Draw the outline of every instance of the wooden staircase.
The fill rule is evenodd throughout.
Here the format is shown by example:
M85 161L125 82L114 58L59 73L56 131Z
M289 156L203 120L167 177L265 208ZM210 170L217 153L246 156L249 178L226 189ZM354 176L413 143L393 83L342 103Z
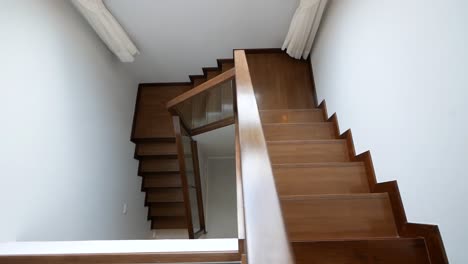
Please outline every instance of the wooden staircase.
M307 72L297 68L309 68L309 61L295 62L295 72L291 72L291 60L285 54L277 53L247 55L263 128L288 235L298 264L387 263L446 263L445 253L441 251L441 240L435 243L424 239L423 230L428 225L417 225L421 232L418 236L405 231L407 223L399 194L391 191L388 184L377 184L369 152L356 156L350 130L340 136L336 114L329 119L325 102L316 107L308 105L307 101L315 102L314 85L305 78L296 75L303 73L312 78L311 71ZM292 82L273 85L274 80L281 80L282 76ZM286 98L278 101L278 95L282 95ZM258 66L262 60L265 70ZM266 69L272 74L265 74Z
M248 261L252 264L393 264L400 263L423 264L448 264L447 258L438 227L434 225L410 223L407 219L396 181L377 183L370 153L366 152L356 155L351 130L340 133L336 113L329 117L325 102L317 104L310 61L294 60L278 49L257 50L235 50L237 97L236 136L236 177L238 221L238 248L234 250L218 250L209 243L191 243L196 250L187 252L185 247L173 246L170 251L138 252L119 254L89 254L0 256L0 263L187 263ZM205 68L203 76L191 76L191 82L143 84L139 87L131 140L136 143L135 158L140 160L138 174L143 177L142 190L146 192L146 202L152 229L187 229L191 220L187 213L187 181L182 175L188 170L183 161L186 154L181 146L181 122L183 115L179 115L177 107L188 101L187 90L193 96L208 92L189 109L196 110L185 113L197 124L209 124L214 116L216 121L230 110L228 97L234 95L226 91L224 86L202 84L226 77L233 78L233 60L218 60L218 68ZM172 118L166 108L167 102L169 107L177 117ZM182 240L196 242L211 242L206 240ZM184 157L178 159L180 152Z
M178 155L172 117L166 108L166 102L232 68L234 64L233 59L219 59L217 67L203 68L203 75L196 75L190 76L190 82L174 83L147 83L139 85L135 109L131 141L136 144L134 157L139 161L138 175L143 178L141 190L146 193L145 204L148 208L148 220L151 220L151 228L156 230L161 229L187 229L187 225L181 176L179 168ZM230 96L232 102L232 94L222 94L215 90L203 104L203 113L208 112L212 115L223 115L226 110L226 96ZM202 122L211 117L198 115L198 121Z
M336 113L329 118L325 102L318 105L310 62L294 60L278 49L246 51L249 71L254 89L261 122L288 237L297 263L346 264L363 263L448 263L437 226L411 223L407 221L396 182L377 183L369 151L356 156L351 130L340 134ZM184 205L172 120L164 105L170 100L234 67L232 60L218 60L218 68L204 68L204 75L190 77L191 83L142 84L139 89L132 138L137 145L134 157L140 160L139 175L143 177L142 190L146 192L146 200L153 229L187 228ZM188 113L193 121L208 125L211 116L223 116L224 103L222 89L212 89L201 104L204 109Z

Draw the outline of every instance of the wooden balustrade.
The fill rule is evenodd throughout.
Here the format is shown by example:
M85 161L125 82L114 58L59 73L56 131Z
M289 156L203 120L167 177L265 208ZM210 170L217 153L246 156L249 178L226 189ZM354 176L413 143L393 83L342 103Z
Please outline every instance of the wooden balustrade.
M285 264L294 263L282 214L271 165L264 136L254 91L244 50L237 50L234 52L237 108L238 130L238 136L240 151L241 176L243 193L247 259L249 264L268 264L272 263Z

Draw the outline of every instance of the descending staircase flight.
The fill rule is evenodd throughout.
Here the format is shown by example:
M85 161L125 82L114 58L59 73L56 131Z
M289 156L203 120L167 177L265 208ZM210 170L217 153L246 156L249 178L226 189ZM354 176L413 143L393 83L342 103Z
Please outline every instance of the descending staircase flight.
M369 151L356 156L351 131L340 134L336 113L329 118L325 102L318 105L309 61L294 60L278 49L247 50L247 60L269 155L288 236L297 263L346 264L361 263L448 263L437 226L408 223L405 214L396 182L377 183ZM204 76L191 76L191 83L141 84L139 90L131 140L137 144L135 156L140 161L139 175L143 177L142 190L146 192L146 200L153 229L182 229L187 228L172 120L165 106L168 101L235 67L233 60L218 60L218 68L204 68ZM215 89L202 99L193 100L188 112L191 124L198 123L203 127L236 109L230 102L234 96L229 90Z
M171 99L201 84L234 67L233 59L219 59L217 67L203 68L203 75L196 75L190 76L191 82L181 83L154 83L140 84L138 91L131 139L136 145L134 157L139 160L138 176L143 176L142 191L146 192L145 205L149 207L148 218L151 222L151 228L156 230L163 229L187 229L187 224L185 212L184 199L172 118L166 107L166 103ZM232 104L226 103L232 100L232 94L223 90L217 90L210 93L205 101L200 103L200 108L193 121L197 124L207 124L218 116L225 116L228 111L232 112Z

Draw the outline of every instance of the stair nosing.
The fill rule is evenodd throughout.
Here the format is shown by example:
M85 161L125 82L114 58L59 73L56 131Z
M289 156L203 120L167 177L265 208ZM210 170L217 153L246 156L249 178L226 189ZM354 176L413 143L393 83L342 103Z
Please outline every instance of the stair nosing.
M308 112L306 111L315 112L321 112L322 110L323 109L315 108L305 108L303 109L263 109L258 111L261 112Z
M326 194L304 195L287 195L279 196L280 200L283 201L309 200L323 200L321 199L333 200L345 198L350 199L384 199L389 200L389 197L387 193L351 193L349 194Z
M162 171L140 171L138 175L144 177L156 177L159 175L170 175L168 174L175 175L180 175L180 170L174 170L172 171L164 170Z
M146 187L144 188L148 190L147 193L157 192L158 189L181 189L184 187L180 185L181 186L167 187ZM154 191L151 189L155 189Z
M346 143L346 139L317 139L313 140L266 140L267 144L284 144L288 143L292 144L305 143L314 143L314 144L318 143L333 144L342 143Z
M173 204L176 202L148 202L149 205L156 204ZM177 202L179 203L183 205L184 205L184 202Z
M307 168L328 167L361 167L365 166L365 163L360 161L351 161L347 162L327 162L307 163L279 163L273 164L272 162L272 167L275 168Z
M178 158L178 154L173 154L165 155L167 154L159 155L160 154L154 155L143 155L137 154L137 155L141 161L154 160L167 160L171 161Z
M321 122L296 122L292 123L274 122L269 122L261 125L264 126L295 126L299 125L308 126L333 126L333 122L323 121Z
M329 239L309 240L295 240L291 239L290 242L293 243L311 243L332 242L342 242L363 241L375 241L396 240L420 240L418 239L424 240L424 238L420 237L401 237L398 235L394 235L396 236L389 236L377 237L373 236L371 237L365 237L345 238L339 238L341 239L333 238Z

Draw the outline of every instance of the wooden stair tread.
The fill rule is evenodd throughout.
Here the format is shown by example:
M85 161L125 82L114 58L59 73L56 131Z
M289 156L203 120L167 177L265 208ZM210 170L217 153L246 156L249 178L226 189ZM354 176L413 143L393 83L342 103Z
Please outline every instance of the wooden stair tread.
M170 156L177 155L177 147L175 142L149 142L147 143L141 143L137 144L136 151L136 156L140 157L143 156Z
M156 189L151 189L147 191L146 198L147 203L168 203L183 202L184 200L182 188L158 188Z
M182 187L181 178L180 174L160 174L158 175L144 176L143 179L143 187L144 189L151 188L162 188L167 187L165 188L178 187Z
M350 240L298 242L293 242L292 247L297 264L355 264L368 263L391 264L401 263L426 264L430 264L424 239L418 238L390 238L388 239L378 239L360 240L356 239Z
M140 166L139 171L142 173L150 173L171 172L179 172L179 163L178 159L174 158L175 159L166 159L148 158L150 159L146 159L140 160Z
M346 140L340 139L334 140L301 140L267 141L268 150L272 164L295 163L305 163L328 162L345 162L350 161L350 159Z
M394 219L390 202L387 193L369 193L365 194L339 194L317 195L301 195L281 196L280 199L283 209L283 213L289 234L290 240L295 241L319 240L340 239L349 239L357 237L367 238L388 237L397 237L398 235Z
M277 188L279 195L302 195L325 194L370 193L368 180L365 166L363 162L344 162L338 163L334 163L317 163L295 164L281 164L273 165L273 171Z
M153 217L151 223L151 228L154 229L185 229L187 228L186 217L184 216L159 216L157 217Z
M334 124L330 122L316 122L314 123L273 123L263 124L263 129L266 140L270 141L281 140L305 140L328 139L334 139L336 135Z
M174 202L172 203L150 203L149 208L149 216L151 217L166 216L185 216L185 206L183 202Z
M259 110L261 120L263 124L272 123L293 123L316 122L325 122L322 109L281 109L279 110Z
M135 143L145 139L164 138L175 138L172 122L172 117L166 109L166 103L171 99L187 91L191 88L190 84L163 85L159 84L154 85L150 84L141 85L139 89L137 102L136 106L133 126L132 139Z

